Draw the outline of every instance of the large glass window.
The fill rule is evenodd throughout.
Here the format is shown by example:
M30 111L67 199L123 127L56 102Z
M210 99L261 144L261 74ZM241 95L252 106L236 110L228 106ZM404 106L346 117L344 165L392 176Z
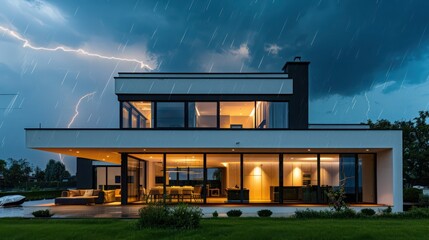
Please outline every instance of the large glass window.
M317 154L285 154L283 161L283 182L284 186L283 191L283 202L294 202L315 203L318 201L317 196L318 187L317 174Z
M184 102L158 102L157 105L157 127L174 128L181 128L185 127L185 118L184 120L185 112L184 107Z
M130 102L130 103L133 107L134 112L133 114L137 118L136 121L136 127L139 128L151 128L153 127L152 122L152 117L153 106L152 102L143 101L139 101L137 102Z
M347 198L346 201L351 202L356 202L356 178L355 173L356 169L355 160L356 162L355 154L321 154L320 159L321 157L320 167L321 175L320 173L321 178L320 181L322 194L323 193L331 188L337 189L342 186L344 186ZM323 202L327 202L326 194L321 195Z
M140 175L139 168L139 160L137 160L133 158L128 157L128 164L127 168L128 176L127 182L128 188L128 202L138 201L139 197L140 178L139 173Z
M220 128L254 128L255 124L255 102L251 101L252 102L220 102Z
M288 102L276 102L256 101L256 128L288 128Z
M190 102L189 105L189 118L188 116L189 122L189 127L192 128L196 127L197 128L216 128L217 126L217 103L215 102Z
M241 200L241 195L240 188L241 184L240 173L240 154L207 154L207 165L208 169L207 173L208 183L207 181L208 187L207 188L208 194L207 203L223 203L227 202L232 203L239 203Z
M195 186L197 185L201 186L203 183L203 158L202 154L167 154L167 185L172 186Z
M355 154L340 154L340 166L339 164L340 170L340 187L342 183L344 185L347 198L347 201L351 202L355 202L357 201L356 196L356 179L355 170L356 166L355 161L356 161Z
M141 101L137 102L124 102L122 112L123 112L122 121L122 128L149 128L153 127L152 122L153 122L152 117L152 111L153 106L151 102L146 102Z
M279 181L279 154L244 154L244 167L243 165L244 189L245 191L249 191L249 199L243 199L246 200L250 200L250 202L271 202L278 201L278 199L275 199L275 188L278 187Z

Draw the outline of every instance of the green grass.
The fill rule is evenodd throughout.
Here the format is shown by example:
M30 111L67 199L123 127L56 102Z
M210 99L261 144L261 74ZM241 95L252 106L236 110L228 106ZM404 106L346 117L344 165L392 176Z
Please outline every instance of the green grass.
M429 220L387 219L344 219L336 220L326 219L322 220L318 219L307 220L272 218L263 219L259 218L219 218L215 219L203 219L201 228L197 230L185 231L158 229L137 230L135 226L136 220L107 219L0 219L0 233L1 239L78 239L238 239L315 239L319 240L326 239L407 239L424 239L428 237Z

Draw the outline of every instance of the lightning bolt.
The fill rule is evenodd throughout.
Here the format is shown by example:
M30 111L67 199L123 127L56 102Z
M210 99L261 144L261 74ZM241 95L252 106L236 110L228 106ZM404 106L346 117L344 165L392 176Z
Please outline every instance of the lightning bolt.
M88 56L92 57L96 57L102 59L111 60L115 60L119 61L128 62L138 63L140 66L140 68L145 68L151 70L153 70L153 68L146 64L142 61L137 59L125 58L116 57L112 56L106 56L95 53L92 53L80 48L79 49L75 49L64 46L58 46L53 48L41 47L32 45L29 40L23 37L18 33L8 28L1 26L0 25L0 30L17 40L23 42L22 48L29 48L34 50L49 51L53 51L51 52L57 51L70 52Z
M86 98L95 94L97 92L91 92L93 93L89 93L81 97L75 107L75 113L71 120L70 121L67 127L67 128L71 128L70 127L73 123L76 118L79 114L79 110L78 112L79 106L82 100Z
M73 123L79 114L79 107L83 99L84 100L86 98L91 96L95 94L97 92L92 92L87 94L86 94L80 98L75 106L75 113L67 126L67 128L70 128ZM64 164L64 157L63 159L62 154L59 154L60 159Z
M365 91L364 95L366 99L368 107L367 110L366 115L368 121L369 118L369 113L371 106L370 107L370 102L368 98L367 94Z

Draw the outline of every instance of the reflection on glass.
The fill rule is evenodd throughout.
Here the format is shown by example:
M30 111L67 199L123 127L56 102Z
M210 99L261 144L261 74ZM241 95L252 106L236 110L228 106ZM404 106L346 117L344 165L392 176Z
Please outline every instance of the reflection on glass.
M189 105L189 127L191 128L195 127L200 128L213 128L217 127L217 103L215 102L190 102Z
M123 110L122 127L125 128L151 128L152 126L152 118L151 120L152 114L152 103L150 102L123 102L123 107L122 112Z
M139 193L140 183L139 160L137 160L133 158L128 157L128 164L127 168L128 172L128 177L127 181L128 189L128 202L138 201L139 197L140 191Z
M255 122L255 102L220 102L220 128L254 128Z
M133 108L133 116L135 115L137 119L136 127L139 128L149 128L153 127L152 124L152 110L153 112L152 102L140 101L136 102L130 102Z
M356 187L355 180L356 182L355 173L355 154L340 154L340 159L339 163L340 169L340 183L341 185L344 181L345 190L348 202L356 202L356 192L355 185Z
M124 128L128 128L130 127L129 118L129 109L128 109L124 106L122 110L122 117L123 115L122 122L122 127Z
M182 102L158 102L157 105L157 127L173 128L177 127L182 128L185 126L184 121L184 103Z

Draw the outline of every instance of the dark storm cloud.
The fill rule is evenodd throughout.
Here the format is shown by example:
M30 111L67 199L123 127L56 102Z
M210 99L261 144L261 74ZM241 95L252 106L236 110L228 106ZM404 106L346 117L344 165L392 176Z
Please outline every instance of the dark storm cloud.
M162 62L159 71L201 71L201 54L212 52L221 54L244 43L249 47L251 58L246 63L249 68L258 71L279 71L285 60L290 60L296 55L301 55L306 60L311 61L311 91L313 97L321 97L330 94L352 95L369 89L376 84L392 81L396 82L386 91L396 89L402 84L419 83L427 79L428 70L421 68L427 60L427 49L429 36L428 19L429 1L364 1L360 0L350 1L215 1L89 1L57 2L59 6L67 12L81 31L81 36L97 34L107 36L125 44L147 41L149 51L159 55ZM269 54L264 49L268 44L275 44L281 48L278 54Z

